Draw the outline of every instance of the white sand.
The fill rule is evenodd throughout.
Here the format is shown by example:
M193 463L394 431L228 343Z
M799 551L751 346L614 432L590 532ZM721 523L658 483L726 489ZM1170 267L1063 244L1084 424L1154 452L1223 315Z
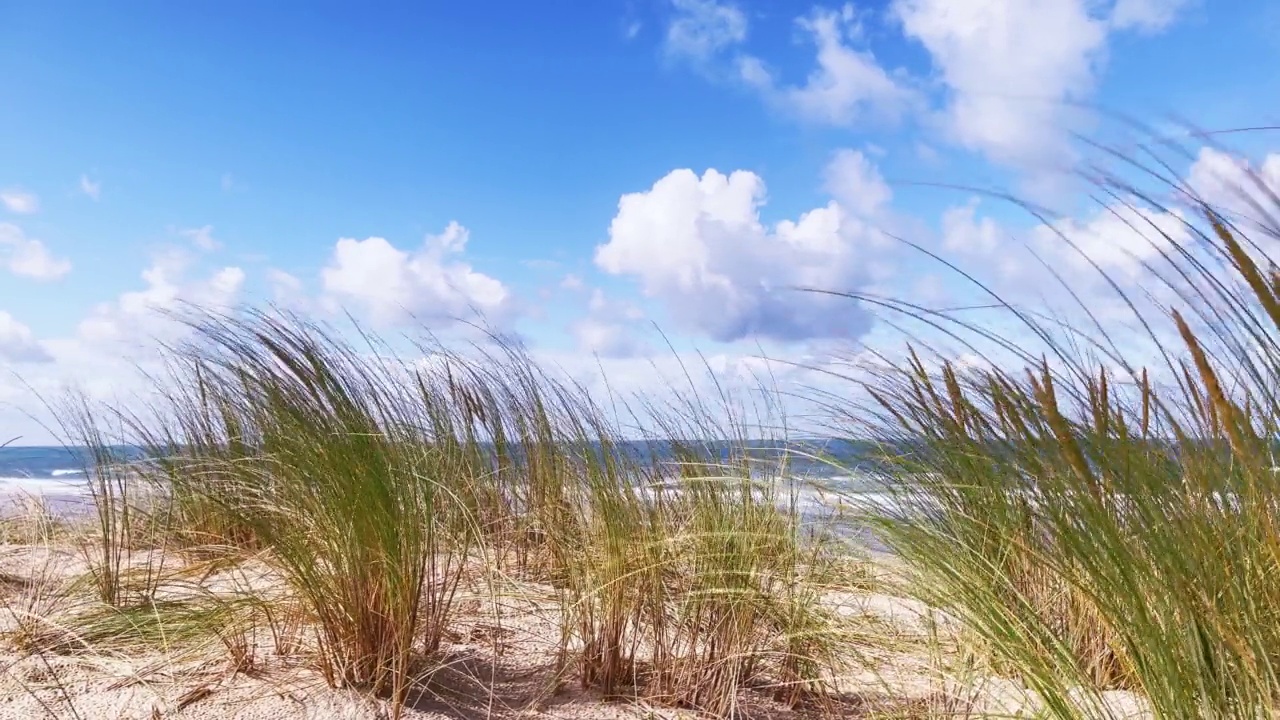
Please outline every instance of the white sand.
M272 720L391 718L388 702L329 687L308 661L305 638L298 649L281 651L265 629L250 637L253 663L237 669L226 646L214 638L198 646L176 643L167 651L65 647L33 656L19 651L13 634L23 626L46 629L88 602L82 590L73 602L64 598L68 587L85 573L88 565L67 539L56 545L0 545L0 719L61 718L154 720L161 718ZM603 702L595 693L581 691L573 678L555 679L555 650L559 645L558 607L552 589L535 583L506 583L499 587L472 579L458 596L456 618L428 690L413 698L402 716L409 719L482 718L558 718L584 720L694 717L690 712L649 707L637 702ZM826 602L866 640L859 650L862 663L842 670L831 679L845 698L828 709L828 715L855 716L875 711L916 716L961 707L971 716L998 715L1031 717L1038 705L1018 683L1002 678L948 676L940 671L937 652L954 633L954 623L923 604L883 590L829 593ZM234 568L209 568L174 557L161 558L167 573L186 578L188 588L176 584L165 591L176 597L185 592L231 592L248 587L263 597L281 591L281 582L263 562L247 561ZM753 718L803 718L821 715L820 710L789 711L761 693L744 692L743 703ZM1142 717L1142 704L1128 693L1109 693L1108 698L1118 716ZM886 577L894 574L886 560Z

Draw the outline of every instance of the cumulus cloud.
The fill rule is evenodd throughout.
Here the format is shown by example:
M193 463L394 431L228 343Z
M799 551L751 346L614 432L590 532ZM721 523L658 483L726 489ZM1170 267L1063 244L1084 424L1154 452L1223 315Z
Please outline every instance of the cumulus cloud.
M469 230L452 221L441 234L428 236L422 246L413 251L400 250L382 237L372 237L362 240L343 238L337 241L329 263L321 272L322 287L334 303L352 303L369 313L374 322L381 324L395 323L410 318L444 320L480 316L490 322L501 321L511 308L511 293L499 280L474 270L471 265L460 258L469 240Z
M650 348L642 338L640 323L644 322L644 312L634 304L608 299L600 288L596 288L589 299L587 316L575 322L571 328L579 348L587 352L607 357L630 357L642 354Z
M299 308L306 307L309 303L302 280L293 274L272 267L267 272L267 281L272 293L273 302L281 306L291 308Z
M6 311L0 311L0 357L14 363L39 362L47 362L52 359L51 355L36 339L30 328L20 322Z
M1169 316L1170 307L1184 308L1184 317L1194 326L1207 320L1185 311L1188 297L1217 294L1224 284L1246 294L1252 292L1236 274L1220 271L1222 260L1195 232L1210 232L1191 204L1166 203L1166 208L1145 207L1139 199L1121 197L1089 213L1058 219L1023 230L1008 228L981 214L977 201L947 211L943 224L945 245L965 252L965 258L953 257L1004 299L1038 317L1057 333L1063 329L1058 322L1114 349L1135 367L1149 366L1158 374L1164 363L1159 349L1184 346ZM1216 204L1242 201L1234 178L1242 177L1248 162L1216 151L1202 151L1184 180L1201 198ZM1044 347L1021 323L998 311L965 319L1000 319L988 325L1026 349ZM1280 244L1265 232L1249 235L1259 247L1246 246L1247 251L1279 257ZM1280 178L1280 160L1266 159L1252 170L1267 185ZM961 305L992 302L986 293L971 288ZM1208 268L1212 281L1192 268L1196 263ZM1252 210L1244 203L1239 209Z
M67 259L54 256L40 240L28 237L19 226L9 223L0 223L0 260L13 274L42 281L54 280L64 276L71 271L71 264Z
M39 418L9 416L0 407L0 421L29 443L48 443L67 439L50 436L48 428L57 426L41 399L57 400L71 387L94 401L103 401L143 412L154 384L146 376L162 377L161 344L179 343L189 335L187 327L174 319L196 306L218 311L231 311L239 304L246 274L238 267L202 268L195 265L199 255L177 246L161 249L141 273L141 285L91 308L70 336L45 338L33 348L27 331L11 329L7 320L0 316L0 356L13 355L15 344L25 358L47 361L24 368L20 383L0 372L0 396Z
M1063 101L1083 99L1094 89L1096 67L1101 60L1108 30L1106 19L1091 15L1089 0L899 0L892 7L906 34L925 45L951 94L947 115L950 131L961 145L983 152L999 162L1024 163L1061 159L1066 136Z
M1191 0L893 0L887 14L906 38L919 42L929 54L947 96L939 118L950 139L999 163L1038 171L1062 169L1071 161L1071 133L1085 129L1090 116L1078 104L1092 97L1111 37L1118 32L1158 33L1172 25ZM803 120L837 126L854 126L869 118L891 119L928 107L920 78L886 68L867 46L861 15L852 2L837 8L819 7L796 19L796 26L815 49L815 66L801 84L786 83L766 59L744 51L748 33L748 19L735 4L719 0L672 0L676 11L667 27L666 52L721 71L729 68L736 79L757 90L768 103Z
M944 248L949 251L966 255L991 255L1001 243L1002 231L994 219L987 217L978 218L976 215L979 202L975 197L964 205L950 207L942 213L942 235Z
M853 7L847 3L841 10L819 9L797 20L797 25L816 47L816 66L802 85L782 85L763 61L756 57L744 55L738 61L739 71L744 81L760 90L772 104L805 120L839 126L851 125L869 115L895 117L918 101L916 94L887 73L870 51L856 48L852 42L861 34Z
M716 75L728 69L731 79L747 84L780 111L811 122L841 126L854 125L869 116L894 118L918 102L918 95L881 67L871 51L855 46L863 34L852 3L838 9L818 8L796 19L796 26L815 49L815 66L801 85L784 82L764 59L742 51L750 30L747 17L737 5L717 0L671 0L675 11L668 25L664 46L668 56L684 59Z
M1255 162L1208 146L1199 150L1180 184L1186 195L1171 197L1163 208L1154 208L1137 198L1125 196L1081 216L1058 218L1021 232L1004 226L989 215L983 215L977 198L945 210L941 219L942 248L956 257L977 260L988 273L994 269L1003 290L1024 301L1059 284L1051 275L1058 272L1074 289L1083 293L1086 304L1106 302L1089 293L1095 291L1114 296L1114 291L1097 272L1104 271L1126 291L1140 295L1168 292L1167 283L1184 282L1165 260L1177 246L1194 255L1206 251L1193 236L1192 224L1206 232L1198 206L1204 202L1239 225L1250 236L1246 251L1280 257L1275 197L1280 193L1280 154L1272 153ZM1263 232L1248 232L1261 227Z
M96 201L100 199L101 189L101 182L92 180L85 174L81 174L79 182L79 188L88 197Z
M704 63L718 53L745 40L748 32L748 22L744 13L735 5L714 0L672 0L674 13L668 25L665 40L665 50L669 55Z
M1082 218L1065 217L1034 227L1021 239L988 216L978 217L979 201L975 198L965 204L947 209L941 218L944 249L963 255L1010 263L1005 276L1015 276L1030 287L1043 287L1044 278L1032 276L1031 264L1012 257L1022 245L1030 248L1051 268L1059 272L1081 271L1071 276L1071 281L1086 285L1088 276L1100 269L1121 279L1133 280L1145 274L1144 263L1150 264L1172 249L1174 244L1185 245L1191 240L1187 226L1180 211L1165 212L1143 207L1136 198L1106 206Z
M848 301L794 289L856 290L866 282L868 273L859 249L875 243L879 232L835 201L768 228L758 215L766 197L764 180L749 171L737 171L727 175L710 169L701 176L687 169L673 171L645 191L624 195L610 227L608 242L596 248L595 262L603 272L635 278L646 295L659 301L678 322L722 342L751 337L791 340L814 338L857 337L868 328L871 320Z
M892 192L874 165L862 152L849 149L841 149L836 152L824 171L824 189L843 206L859 216L871 217L879 214L892 199Z
M1256 166L1246 159L1209 146L1200 150L1187 175L1186 186L1194 198L1237 220L1245 220L1256 224L1276 226L1276 218L1267 216L1275 213L1273 194L1280 194L1280 154L1269 154Z
M1032 240L1037 246L1050 250L1066 264L1064 270L1086 271L1095 266L1111 275L1133 281L1148 273L1143 264L1150 264L1172 249L1174 244L1185 245L1190 237L1186 224L1178 212L1165 212L1139 207L1137 199L1131 199L1129 204L1112 204L1085 220L1068 218L1035 229Z
M126 292L113 301L97 305L78 326L77 340L96 346L117 343L142 345L155 340L169 338L181 329L172 321L172 315L188 307L222 310L233 308L238 300L245 280L245 273L238 267L231 266L220 268L199 279L191 279L192 258L180 249L170 248L158 254L140 276L146 285L143 289Z
M0 191L0 202L11 212L17 214L32 214L38 212L40 206L38 197L34 194L18 188L11 188Z
M1135 325L1130 301L1145 309L1149 319L1162 316L1164 311L1147 303L1176 301L1176 291L1168 284L1179 280L1162 257L1176 245L1192 246L1190 232L1180 212L1148 209L1132 198L1125 202L1119 201L1078 218L1066 217L1016 231L981 213L982 206L977 199L947 209L942 216L942 245L951 260L968 270L986 287L981 289L964 283L957 286L963 296L955 300L957 306L984 306L993 302L989 290L1014 306L1038 314L1049 313L1079 329L1088 330L1094 319L1111 324L1109 332L1128 327L1141 334L1146 331ZM1016 321L1010 329L1000 331L1016 337L1024 328ZM1087 307L1090 317L1079 314ZM1036 342L1030 335L1023 340Z
M896 0L891 9L907 36L923 43L951 96L945 118L954 140L999 162L1025 166L1038 163L1065 161L1069 156L1070 132L1082 115L1069 107L1069 102L1087 99L1094 89L1099 68L1104 61L1109 33L1114 30L1137 29L1153 32L1171 24L1182 3L1177 0L1120 0L1110 8L1093 0Z

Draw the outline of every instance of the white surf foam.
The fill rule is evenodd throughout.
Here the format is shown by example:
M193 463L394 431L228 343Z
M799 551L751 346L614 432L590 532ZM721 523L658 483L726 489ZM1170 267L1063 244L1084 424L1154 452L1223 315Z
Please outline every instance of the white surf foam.
M0 477L0 495L14 495L29 494L42 495L46 494L69 495L80 495L86 492L84 481L78 478L59 479L52 478L8 477Z

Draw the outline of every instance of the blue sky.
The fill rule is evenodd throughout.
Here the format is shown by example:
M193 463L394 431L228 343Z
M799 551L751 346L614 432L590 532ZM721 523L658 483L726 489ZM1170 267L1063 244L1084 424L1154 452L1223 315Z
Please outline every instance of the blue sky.
M884 237L906 236L1028 293L1041 288L1012 248L1037 237L1035 222L1005 206L914 183L944 182L1009 188L1077 216L1070 227L1125 270L1113 248L1133 245L1100 221L1069 174L1086 157L1073 132L1122 143L1133 133L1082 107L1106 108L1164 127L1175 116L1209 129L1275 123L1280 10L1267 3L1218 0L917 0L821 4L715 0L609 0L541 3L151 2L96 3L51 1L0 4L0 359L18 380L0 380L0 400L29 410L28 384L47 389L71 381L114 393L139 348L171 331L155 313L183 301L222 305L274 301L326 317L344 309L385 332L418 323L449 334L451 318L476 310L571 372L604 366L642 386L644 360L670 352L649 328L657 322L680 354L701 348L731 367L759 354L813 359L836 345L874 340L881 325L852 304L787 290L793 285L872 291L945 303L964 294L954 281ZM1263 168L1276 138L1261 132L1231 141L1246 161ZM1202 153L1177 168L1190 178L1235 165ZM7 413L0 434L40 436L21 411Z

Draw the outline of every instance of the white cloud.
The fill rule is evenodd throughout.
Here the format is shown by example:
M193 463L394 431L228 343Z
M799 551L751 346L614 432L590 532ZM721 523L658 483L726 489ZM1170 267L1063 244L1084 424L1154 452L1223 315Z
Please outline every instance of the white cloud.
M814 402L819 399L815 388L847 396L853 385L821 372L817 368L840 370L826 351L815 353L794 349L785 351L785 360L771 359L772 354L756 348L750 351L658 351L650 354L615 357L589 355L581 352L533 350L533 357L556 377L566 376L579 386L627 431L635 433L637 425L655 431L655 424L645 405L650 405L666 422L681 419L693 426L705 420L721 423L726 431L732 415L737 429L755 438L782 433L782 413L787 414L785 425L792 438L830 433L829 426L824 427ZM644 403L633 402L638 395L644 398Z
M856 49L850 41L860 35L852 5L847 4L839 11L819 9L797 21L797 25L815 44L817 66L801 86L781 86L763 61L752 56L742 56L738 62L739 73L744 81L760 90L771 103L806 120L840 126L852 125L868 115L895 117L918 101L915 93L890 76L869 51Z
M0 202L11 212L17 214L32 214L38 212L40 206L38 197L34 194L17 188L11 188L0 191Z
M975 272L980 283L998 286L1002 293L1013 289L1015 302L1029 290L1036 291L1045 287L1045 283L1052 280L1042 273L1043 268L1026 253L1025 238L1017 239L990 216L978 216L979 198L972 198L967 203L946 209L941 216L941 243L947 259ZM979 293L972 304L979 305L992 301L985 293ZM975 260L977 264L970 266L965 260ZM961 300L958 305L969 304Z
M101 187L101 182L91 180L87 174L81 174L79 182L80 190L87 196L96 201L100 199Z
M1270 194L1280 194L1280 154L1268 154L1257 167L1245 159L1211 147L1203 147L1187 173L1186 187L1196 200L1206 203L1235 220L1246 220L1255 224L1276 226L1275 203Z
M285 306L294 306L305 301L306 296L302 280L290 273L273 268L267 271L267 279L272 291L272 298L275 303Z
M140 273L146 288L121 294L115 301L99 304L79 325L76 339L94 346L115 343L143 346L154 340L167 338L180 330L171 317L189 307L224 310L235 307L245 280L244 270L233 266L223 267L198 280L189 278L192 262L191 256L179 249L171 248L158 254L150 266Z
M1002 230L991 217L976 218L976 213L979 202L975 197L965 205L950 207L942 214L942 235L944 248L949 251L969 255L990 255L1001 245Z
M934 272L917 278L912 284L910 293L907 297L915 304L924 307L937 309L949 304L950 294L942 277Z
M624 324L605 321L595 318L585 318L574 323L571 329L580 349L586 352L607 357L631 357L641 354L647 346L639 342Z
M179 234L184 237L189 239L198 249L208 252L215 251L222 247L222 243L213 237L213 226L208 225L197 228L180 230Z
M225 192L229 192L237 188L238 186L231 172L226 172L222 174L220 181L221 189Z
M1070 167L1072 132L1085 130L1092 116L1080 106L1093 95L1112 33L1131 31L1151 34L1167 29L1191 0L892 0L888 14L905 36L923 44L948 94L940 119L950 139L995 161L1027 170L1062 170ZM838 126L854 126L869 118L891 119L927 107L919 78L887 69L866 46L862 18L873 18L848 2L838 9L819 7L796 19L796 25L816 49L815 66L802 84L786 83L766 59L742 51L748 36L748 19L738 6L721 0L671 0L677 10L667 28L667 53L691 59L706 67L729 66L737 80L757 90L769 104L807 121ZM1039 177L1038 184L1045 189L1052 187Z
M1049 163L1062 168L1070 159L1071 131L1082 129L1088 115L1070 104L1088 99L1093 94L1111 32L1130 30L1153 33L1169 27L1186 4L1185 0L1118 0L1113 4L1096 0L895 0L891 8L907 36L924 44L951 95L944 120L955 141L994 160L1024 168Z
M842 149L837 151L825 169L824 184L826 191L846 208L860 216L869 217L879 214L892 199L892 192L870 160L861 152L848 149Z
M1147 273L1142 264L1157 260L1175 244L1185 245L1190 237L1186 226L1179 214L1160 212L1138 207L1136 199L1130 199L1131 204L1112 204L1085 220L1066 218L1047 226L1042 226L1033 231L1032 240L1037 247L1050 251L1063 262L1057 268L1062 271L1075 270L1087 273L1094 265L1111 275L1129 280L1136 280Z
M49 361L21 368L21 380L0 372L0 395L21 410L10 414L0 403L0 425L7 427L25 443L46 443L67 440L49 432L57 426L44 401L59 401L68 390L83 392L93 401L104 401L127 410L144 411L154 383L145 376L163 377L166 371L161 361L161 343L177 343L189 336L188 328L173 318L196 306L221 311L232 310L238 303L246 275L237 267L222 267L201 272L192 264L197 256L180 248L168 248L157 254L142 274L143 286L93 307L78 325L73 336L45 339L33 348L27 331L10 328L6 319L0 316L0 356L20 346L22 355Z
M564 276L560 282L560 286L562 289L574 291L582 289L584 286L584 282L580 275L571 273Z
M947 239L951 245L970 247L974 274L1002 297L1021 309L1035 313L1061 338L1066 327L1092 340L1114 345L1126 360L1138 367L1146 365L1158 371L1165 364L1158 349L1183 347L1169 316L1170 307L1184 308L1184 316L1194 324L1205 320L1185 311L1189 297L1217 295L1224 285L1247 295L1251 292L1237 273L1221 272L1222 258L1195 234L1208 231L1192 203L1170 203L1168 208L1148 208L1135 198L1120 197L1090 213L1035 226L1025 233L1010 232L987 218L977 219L977 202L947 212L954 222L944 224L944 232L969 236ZM1209 202L1242 202L1226 178L1242 176L1244 164L1239 159L1214 151L1203 151L1187 174L1186 183ZM1004 314L1005 323L997 328L1001 335L1027 346L1040 346L1025 328ZM1280 156L1266 159L1255 172L1280 189ZM1266 232L1250 235L1260 247L1251 250L1276 257L1280 245ZM992 302L985 293L974 292L969 299ZM1208 268L1211 280L1194 267ZM1084 348L1081 337L1070 339Z
M1142 333L1135 321L1130 301L1143 308L1149 319L1164 316L1164 310L1147 304L1152 299L1172 303L1177 295L1165 280L1178 281L1163 257L1177 244L1190 247L1190 233L1180 214L1141 207L1136 199L1115 202L1083 217L1057 219L1048 224L1039 224L1022 233L1010 230L991 217L980 214L981 205L976 198L963 205L948 208L942 215L942 244L950 260L971 273L983 288L952 278L961 294L954 304L982 306L995 302L989 292L995 292L1002 300L1033 314L1051 314L1079 330L1092 331L1093 318L1111 324L1109 331L1126 328L1121 334ZM1006 315L1012 326L999 332L1019 337L1025 328ZM1036 342L1035 337L1025 336L1023 341ZM1092 319L1081 314L1086 307Z
M1117 0L1110 16L1110 23L1114 28L1123 30L1132 29L1141 32L1153 33L1163 31L1175 21L1178 14L1188 4L1189 0Z
M607 299L602 290L598 288L593 291L588 304L588 316L572 324L571 330L581 350L606 357L630 357L643 354L650 348L642 336L644 313L634 304Z
M1201 203L1206 204L1229 221L1239 234L1247 235L1248 241L1243 248L1266 267L1280 262L1280 209L1275 198L1280 197L1280 153L1269 153L1256 164L1244 158L1214 148L1203 147L1188 171L1184 189L1190 196L1191 211L1200 219Z
M733 4L717 2L717 0L672 0L675 12L667 28L665 43L665 51L675 57L681 57L697 62L704 62L725 49L741 43L747 38L748 22L743 12Z
M53 256L40 240L29 238L19 226L9 223L0 223L0 261L14 274L43 281L58 279L70 272L72 266L68 260Z
M7 312L0 310L0 357L12 362L46 362L52 359L51 355L36 339L30 328L20 322Z
M947 112L948 128L960 144L984 153L996 161L1021 165L1063 159L1071 120L1063 101L1084 99L1093 91L1098 64L1102 61L1108 30L1107 20L1089 13L1096 3L1089 0L897 0L892 7L906 34L924 44L952 95Z
M795 287L852 292L868 281L868 264L858 251L876 244L879 233L835 201L769 228L762 223L758 214L765 198L765 183L752 172L738 171L728 175L710 169L700 177L688 169L672 171L646 191L623 195L610 228L610 241L596 248L595 263L607 273L635 277L646 295L660 301L678 322L724 342L751 336L787 340L829 337L857 337L868 328L870 320L847 300L798 291Z
M470 232L456 222L451 222L441 234L427 237L423 245L413 252L401 251L382 237L371 237L364 240L345 238L338 240L329 264L322 272L322 285L331 300L338 303L353 302L369 312L373 320L380 324L395 323L411 316L421 319L447 320L480 315L489 322L499 321L510 310L511 294L499 280L475 271L467 262L454 258L464 253Z

